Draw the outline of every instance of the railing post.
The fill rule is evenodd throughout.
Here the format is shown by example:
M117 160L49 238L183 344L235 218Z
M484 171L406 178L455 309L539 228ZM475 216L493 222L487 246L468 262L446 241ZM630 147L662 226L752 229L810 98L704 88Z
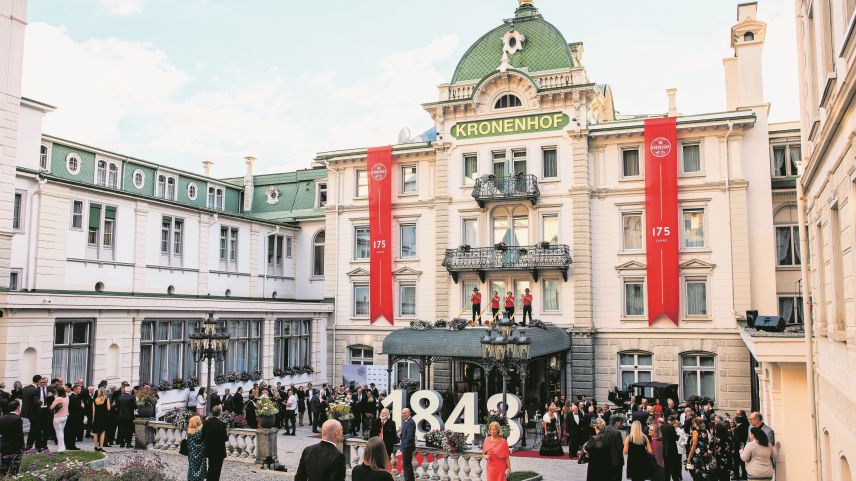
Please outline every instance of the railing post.
M267 458L270 457L275 464L277 460L277 435L278 429L274 428L270 429L261 428L256 430L256 447L255 451L256 457L256 464L264 464Z
M148 445L153 443L154 433L149 428L148 424L149 418L136 418L134 421L135 447L137 449L146 450Z

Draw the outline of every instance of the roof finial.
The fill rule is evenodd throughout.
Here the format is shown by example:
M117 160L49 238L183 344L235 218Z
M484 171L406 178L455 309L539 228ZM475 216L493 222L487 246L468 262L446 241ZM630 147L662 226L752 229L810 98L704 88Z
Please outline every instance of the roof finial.
M530 0L518 0L519 6L532 5L534 1Z

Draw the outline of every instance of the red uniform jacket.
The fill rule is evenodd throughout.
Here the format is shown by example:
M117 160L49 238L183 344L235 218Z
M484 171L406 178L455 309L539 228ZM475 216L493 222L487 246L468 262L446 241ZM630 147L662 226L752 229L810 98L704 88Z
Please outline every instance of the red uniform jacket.
M528 306L529 304L530 306L533 298L532 294L527 294L523 296L523 304Z
M494 295L491 300L492 304L492 308L498 309L500 304L500 297L497 293L497 295Z
M505 307L514 307L514 296L512 295L510 296L506 296L505 301Z
M481 304L481 294L480 292L476 292L471 295L471 300L472 304Z

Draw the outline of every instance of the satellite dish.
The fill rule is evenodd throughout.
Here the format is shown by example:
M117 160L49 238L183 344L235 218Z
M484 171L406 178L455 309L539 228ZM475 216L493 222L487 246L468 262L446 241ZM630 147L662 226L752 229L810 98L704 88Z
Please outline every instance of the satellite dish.
M405 127L400 130L400 131L398 135L398 144L404 144L409 142L411 138L411 134L409 128Z

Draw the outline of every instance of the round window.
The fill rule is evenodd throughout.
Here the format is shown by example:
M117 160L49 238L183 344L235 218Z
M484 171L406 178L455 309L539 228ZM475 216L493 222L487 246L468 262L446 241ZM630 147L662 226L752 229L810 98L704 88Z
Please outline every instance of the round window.
M198 190L197 186L194 182L190 182L187 187L187 194L189 199L192 200L196 200L198 194Z
M136 169L133 174L133 183L134 187L138 189L142 189L145 183L145 177L144 173L140 169Z
M81 161L80 157L74 153L69 153L66 159L66 167L69 174L76 175L80 172L80 167Z
M511 49L513 49L515 48L517 44L517 40L515 36L514 38L513 36L509 38L508 44Z

